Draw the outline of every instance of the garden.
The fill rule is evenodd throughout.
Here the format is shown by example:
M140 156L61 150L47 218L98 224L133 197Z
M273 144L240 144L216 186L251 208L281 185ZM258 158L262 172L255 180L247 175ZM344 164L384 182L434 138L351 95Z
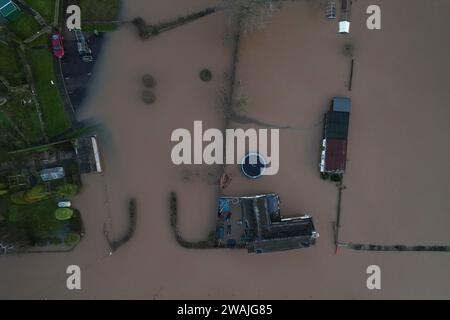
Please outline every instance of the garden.
M17 155L9 155L9 159L2 163L2 167L9 165L14 169L4 170L0 177L0 254L21 252L64 251L73 249L78 243L83 235L83 225L79 211L71 206L70 200L80 192L81 184L77 163L73 160L67 160L57 164L62 169L63 175L57 177L52 171L46 175L48 171L56 167L43 169L38 166L23 166L28 161L35 161L45 154L52 156L51 147L41 152L25 153Z
M58 89L55 84L56 80L53 58L49 46L49 41L46 33L26 45L23 41L39 31L40 27L36 20L27 12L22 11L18 19L7 24L6 27L0 28L0 57L0 148L7 151L11 151L28 147L43 142L46 137L51 138L63 133L71 128L71 122L66 112ZM50 23L53 18L55 1L40 1L28 0L28 4L36 10ZM32 83L36 89L37 97L33 96L31 89Z

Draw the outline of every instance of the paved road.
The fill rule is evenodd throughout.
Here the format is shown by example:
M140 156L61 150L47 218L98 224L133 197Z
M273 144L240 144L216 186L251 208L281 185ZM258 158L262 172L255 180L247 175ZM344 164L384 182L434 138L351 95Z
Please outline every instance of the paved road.
M82 103L85 97L95 63L102 46L103 40L103 35L93 35L87 39L89 46L92 51L92 55L94 59L94 63L86 63L82 61L80 55L78 54L77 43L75 33L68 30L63 22L65 21L65 8L69 5L79 3L75 0L65 0L62 4L60 24L60 29L64 39L65 56L60 60L60 68L66 90L71 102L71 107L75 113Z

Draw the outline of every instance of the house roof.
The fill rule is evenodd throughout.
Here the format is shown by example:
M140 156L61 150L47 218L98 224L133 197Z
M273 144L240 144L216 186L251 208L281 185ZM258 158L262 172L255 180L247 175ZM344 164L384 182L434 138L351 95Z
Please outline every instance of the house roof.
M325 129L324 138L329 139L337 139L346 140L348 135L349 117L349 112L344 112L330 111L325 114Z
M282 219L279 213L279 199L277 195L271 194L245 198L241 198L242 220L245 225L245 232L247 240L247 247L249 251L258 253L302 248L307 247L315 242L315 228L311 217L306 216L284 219Z
M308 247L313 244L314 244L314 240L312 240L310 235L303 236L284 238L265 240L261 240L255 241L248 246L249 252L262 253L268 252L283 251L288 250Z
M344 171L346 167L346 162L347 142L346 140L328 139L326 140L325 159L325 171L329 172Z

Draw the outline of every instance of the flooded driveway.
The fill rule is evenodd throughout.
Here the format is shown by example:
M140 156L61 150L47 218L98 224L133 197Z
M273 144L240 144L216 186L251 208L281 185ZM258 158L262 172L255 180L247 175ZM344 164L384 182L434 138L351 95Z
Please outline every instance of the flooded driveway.
M336 186L320 180L317 168L321 135L321 120L333 95L349 96L353 102L343 205L341 238L345 241L386 244L450 244L447 227L450 221L450 175L449 126L449 63L450 44L446 40L449 2L438 0L425 6L419 0L381 1L383 17L382 31L368 31L365 25L367 1L358 0L353 9L352 33L347 39L336 33L337 24L324 19L323 11L303 1L287 2L268 27L243 39L237 76L250 100L246 114L263 122L292 126L280 133L280 171L278 175L251 181L242 177L235 166L226 169L235 174L225 194L279 193L283 215L313 214L321 237L311 249L250 256L245 250L187 250L178 246L169 227L169 192L177 191L179 200L179 227L184 238L194 241L204 239L214 226L218 193L212 177L219 175L220 168L212 166L178 167L172 164L170 134L177 128L193 129L193 120L202 120L205 128L222 128L224 121L220 108L220 94L225 85L223 74L230 70L232 47L224 38L227 29L224 13L217 13L144 42L139 40L133 26L126 26L106 37L103 52L94 72L94 83L80 119L95 117L105 125L101 138L105 174L84 176L84 189L74 205L81 210L86 226L86 236L73 252L65 254L38 254L4 257L0 258L0 298L29 298L33 299L122 298L166 299L173 298L450 298L449 272L450 255L445 253L382 253L341 250L335 255L332 228L336 213L337 195ZM211 6L215 1L158 0L124 0L124 20L140 16L151 22L167 20ZM111 256L102 231L105 223L112 237L120 237L127 229L127 201L129 197L137 198L138 222L134 237ZM156 103L150 106L141 103L142 75L151 73L156 80ZM66 290L66 266L78 264L82 271L82 291ZM374 292L366 288L366 268L374 263L382 269L382 290ZM355 73L352 92L347 91L349 59L341 53L346 40L354 42ZM211 82L201 82L198 73L208 67L214 75Z

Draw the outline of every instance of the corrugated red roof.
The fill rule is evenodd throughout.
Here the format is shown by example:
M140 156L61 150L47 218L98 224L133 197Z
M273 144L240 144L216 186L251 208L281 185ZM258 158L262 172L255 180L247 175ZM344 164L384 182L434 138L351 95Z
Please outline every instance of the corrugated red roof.
M345 140L331 139L327 139L326 142L325 165L325 171L344 171L346 166L346 161L347 141Z

